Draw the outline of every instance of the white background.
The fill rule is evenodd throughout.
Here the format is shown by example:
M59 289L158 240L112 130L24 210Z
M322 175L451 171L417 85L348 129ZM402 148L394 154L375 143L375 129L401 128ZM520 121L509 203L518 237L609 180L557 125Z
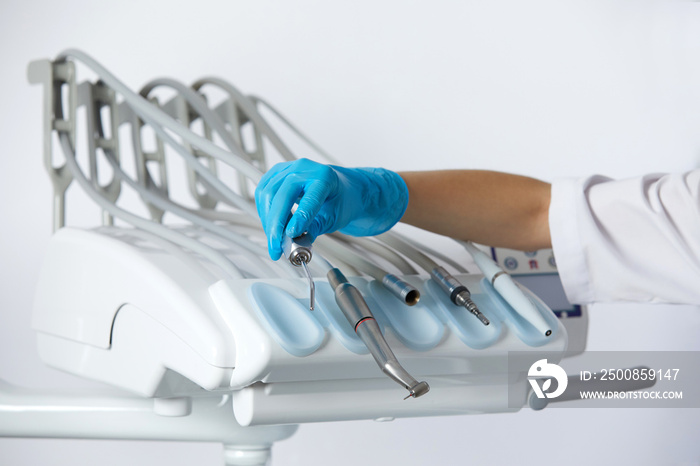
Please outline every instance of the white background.
M41 89L27 85L25 67L31 59L51 57L68 46L85 49L134 89L160 75L190 82L203 75L217 75L269 100L346 165L381 165L394 169L479 168L508 171L546 179L600 173L615 177L696 168L700 162L700 2L605 1L547 2L367 1L229 2L28 0L0 5L0 131L1 137L0 182L0 378L29 387L78 387L89 383L44 367L37 357L30 322L33 290L51 229L51 190L41 162ZM614 410L552 409L516 414L309 425L274 448L274 465L439 464L700 464L699 410ZM0 465L221 465L221 447L213 444L0 439ZM696 307L656 308L625 305L593 308L588 348L598 350L700 350L700 313Z

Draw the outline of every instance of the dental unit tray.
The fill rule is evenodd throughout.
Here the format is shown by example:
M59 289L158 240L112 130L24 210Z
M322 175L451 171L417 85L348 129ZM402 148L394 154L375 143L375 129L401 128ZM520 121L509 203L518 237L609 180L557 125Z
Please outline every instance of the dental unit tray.
M309 312L307 285L305 279L281 279L205 280L199 271L212 266L183 251L167 250L157 238L146 239L114 226L90 230L63 228L52 237L38 284L33 324L37 332L40 356L47 364L149 397L204 396L232 392L235 418L242 425L299 423L303 422L514 411L508 407L507 351L532 351L563 352L566 348L567 334L558 319L536 296L529 294L556 333L548 340L528 328L480 275L460 275L492 325L484 326L464 309L456 307L425 277L405 277L422 292L419 304L407 308L375 282L354 276L351 280L362 292L402 364L431 383L431 393L418 401L404 401L396 385L382 375L336 304L329 284L319 280L317 310ZM528 389L523 383L522 396L524 402Z

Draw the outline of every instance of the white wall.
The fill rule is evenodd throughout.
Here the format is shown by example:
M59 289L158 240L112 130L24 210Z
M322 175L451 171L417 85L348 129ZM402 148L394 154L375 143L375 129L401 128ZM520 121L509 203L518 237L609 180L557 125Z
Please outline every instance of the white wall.
M26 84L25 69L31 59L55 56L62 48L79 47L92 54L134 89L156 76L170 76L188 82L206 74L220 76L274 103L326 148L349 165L383 165L393 169L482 168L510 171L547 179L595 172L620 177L655 171L677 171L698 167L700 151L700 2L601 1L551 2L350 1L246 2L117 1L107 2L28 0L0 5L1 108L0 207L0 378L25 386L72 387L91 384L44 367L37 358L30 322L32 292L50 233L50 186L41 164L41 91ZM435 464L554 464L564 458L567 464L700 464L698 410L609 410L553 409L535 413L407 420L390 423L358 422L302 426L297 436L276 446L274 465ZM164 443L0 439L0 465L75 465L220 464L220 446ZM589 349L700 350L700 314L696 307L663 308L608 306L593 309Z

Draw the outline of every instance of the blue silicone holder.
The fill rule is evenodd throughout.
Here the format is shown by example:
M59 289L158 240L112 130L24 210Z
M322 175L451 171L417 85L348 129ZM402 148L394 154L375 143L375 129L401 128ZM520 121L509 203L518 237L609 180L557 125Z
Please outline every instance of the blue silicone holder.
M533 326L516 312L501 296L498 292L486 279L482 279L480 284L484 294L489 296L501 318L523 342L530 346L536 347L544 345L554 337L555 337L558 331L559 323L557 317L542 303L540 299L524 288L520 287L541 314L552 330L552 335L547 337L540 332Z
M466 345L475 349L484 349L496 342L501 335L502 327L501 321L496 314L492 311L493 303L489 295L479 294L472 294L472 299L491 323L487 326L483 324L465 308L452 303L446 293L434 281L430 280L425 285L436 304L435 309L441 318L460 339Z
M286 292L274 286L260 282L255 282L248 290L250 299L262 323L268 332L280 345L286 351L295 356L306 356L316 351L323 342L325 334L324 330L317 320L310 315L311 311L299 301Z
M416 351L426 351L435 347L441 340L444 334L444 324L431 312L429 307L432 301L429 297L423 296L415 306L408 306L403 304L382 285L376 281L372 281L369 286L372 295L386 318L386 324L405 346Z
M431 280L423 281L417 276L414 284L421 292L421 301L412 308L401 303L379 283L353 280L354 284L360 289L383 332L391 331L404 346L415 351L427 351L438 345L445 337L445 326L465 344L473 349L484 349L496 343L506 328L510 330L527 345L535 347L544 345L551 339L543 336L518 314L485 279L480 282L480 290L472 294L472 299L491 323L486 327L465 308L453 304L441 288ZM317 350L323 343L327 332L348 350L357 354L368 354L367 349L335 302L335 294L327 282L316 282L316 310L312 312L308 309L308 299L298 299L275 286L257 281L248 290L249 297L260 320L268 332L283 349L294 356L306 356ZM559 327L558 319L539 299L527 290L523 289L556 334Z

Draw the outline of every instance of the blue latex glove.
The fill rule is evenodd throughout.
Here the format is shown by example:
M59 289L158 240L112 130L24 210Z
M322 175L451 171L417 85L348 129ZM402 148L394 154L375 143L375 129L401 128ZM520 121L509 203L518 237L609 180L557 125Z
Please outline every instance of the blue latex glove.
M282 253L282 241L285 235L294 238L306 233L314 240L319 235L336 231L355 236L370 236L385 232L402 218L408 203L408 190L404 181L397 173L382 168L348 168L320 164L307 159L303 159L292 162L286 162L275 165L262 178L255 191L256 207L268 239L268 248L271 259L278 260ZM293 216L290 211L296 202L298 206Z

